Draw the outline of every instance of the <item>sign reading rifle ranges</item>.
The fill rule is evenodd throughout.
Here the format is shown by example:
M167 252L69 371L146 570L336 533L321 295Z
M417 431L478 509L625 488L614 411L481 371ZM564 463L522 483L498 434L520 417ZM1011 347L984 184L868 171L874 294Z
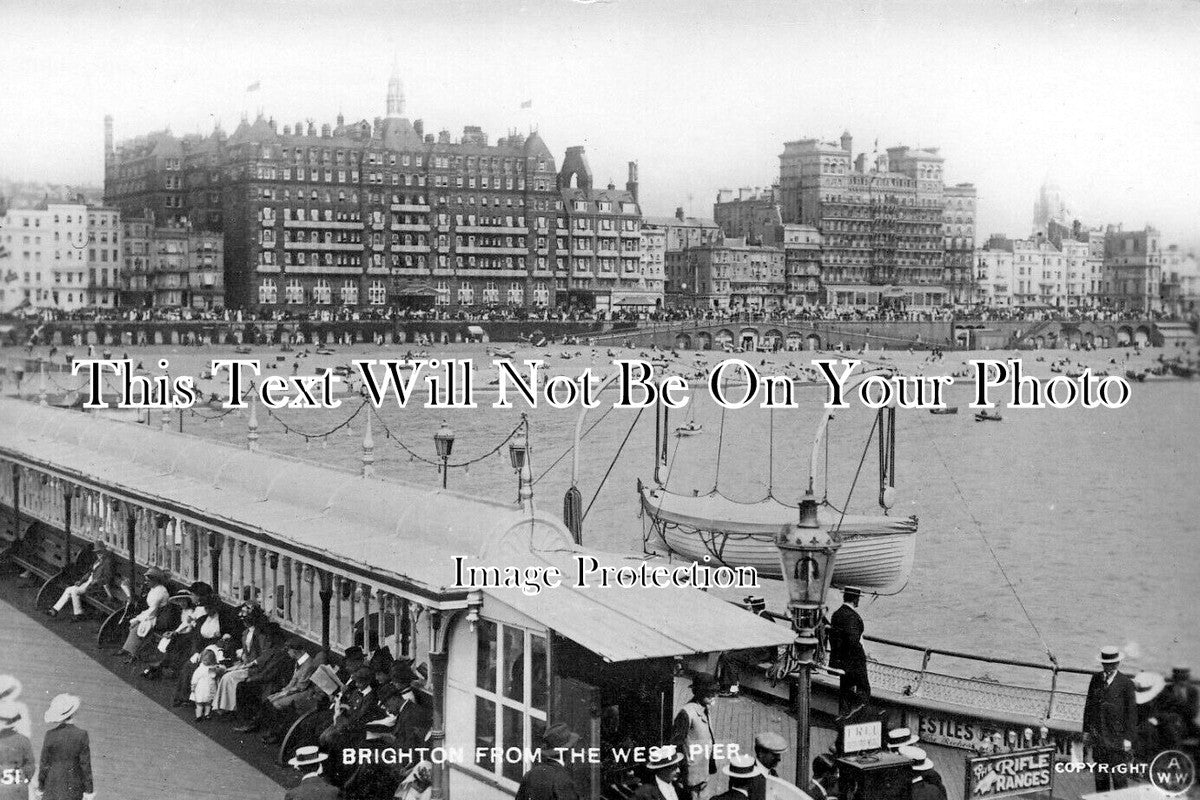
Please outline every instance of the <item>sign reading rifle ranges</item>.
M1054 747L1046 746L977 757L969 757L966 764L965 777L966 787L964 796L965 800L976 798L995 798L1010 797L1039 792L1051 792L1055 751Z

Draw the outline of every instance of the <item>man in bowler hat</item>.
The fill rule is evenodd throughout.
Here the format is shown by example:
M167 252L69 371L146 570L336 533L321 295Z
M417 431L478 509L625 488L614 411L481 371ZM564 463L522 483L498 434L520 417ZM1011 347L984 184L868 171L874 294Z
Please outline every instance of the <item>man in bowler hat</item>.
M1092 746L1093 758L1099 768L1095 772L1096 792L1126 788L1129 776L1113 771L1127 763L1132 753L1137 727L1137 708L1135 687L1130 677L1117 670L1123 656L1116 647L1104 647L1100 655L1101 671L1092 676L1087 692L1082 727L1085 745Z
M568 757L566 753L579 741L579 736L563 723L557 723L547 728L543 736L539 761L523 776L515 800L579 800L580 796L565 762Z
M865 630L863 621L856 609L861 594L858 589L846 586L843 590L843 603L831 616L829 630L830 654L830 668L842 670L839 687L839 716L846 716L857 707L867 703L870 697L870 688L865 651L861 640Z

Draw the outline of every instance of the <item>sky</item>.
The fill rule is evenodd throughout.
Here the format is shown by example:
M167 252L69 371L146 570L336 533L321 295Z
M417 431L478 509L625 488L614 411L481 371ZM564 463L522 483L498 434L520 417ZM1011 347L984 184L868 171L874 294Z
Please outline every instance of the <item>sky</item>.
M1200 2L1005 2L1001 0L842 2L786 0L297 0L174 2L4 0L0 26L0 178L101 184L103 116L114 115L117 140L169 126L174 133L209 132L217 120L230 132L243 115L261 112L283 124L381 117L393 63L403 76L409 118L424 118L427 132L479 124L492 138L536 127L558 159L570 145L584 145L597 182L624 184L627 161L639 161L643 213L671 214L677 206L708 217L717 189L771 185L785 141L811 137L832 140L849 129L856 151L902 145L941 147L948 182L974 182L979 192L978 234L1028 235L1038 188L1050 178L1086 224L1157 225L1168 241L1200 247Z

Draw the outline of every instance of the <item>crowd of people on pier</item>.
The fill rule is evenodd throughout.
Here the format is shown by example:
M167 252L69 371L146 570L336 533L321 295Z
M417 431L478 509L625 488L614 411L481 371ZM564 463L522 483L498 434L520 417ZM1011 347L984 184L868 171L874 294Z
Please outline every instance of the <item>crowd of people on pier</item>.
M170 681L173 703L192 708L197 725L225 719L235 734L260 733L263 743L277 746L291 731L296 749L289 763L301 773L301 783L284 795L291 800L427 800L435 780L430 761L390 763L383 757L346 765L338 756L348 749L418 751L427 745L434 717L426 667L394 654L365 627L340 658L280 629L253 599L234 609L223 604L211 586L199 581L173 591L164 572L153 566L143 575L145 597L141 612L129 615L122 645L113 652L147 681ZM1169 679L1149 671L1130 676L1119 671L1123 654L1104 647L1087 692L1081 731L1098 792L1149 778L1143 766L1165 749L1196 753L1200 736L1200 698L1187 668L1176 668ZM668 743L649 748L649 760L629 770L622 784L610 787L629 800L739 800L789 796L776 770L791 745L779 731L761 730L753 740L753 755L729 753L718 768L719 743L732 740L715 730L710 710L729 682L701 672L692 678L692 698L677 711ZM65 693L55 698L46 714L41 757L35 760L29 709L20 701L22 685L14 676L0 676L0 771L22 779L0 786L0 800L26 800L35 786L43 800L91 800L93 792L88 734L73 724L81 700ZM838 719L849 720L870 708L871 692L857 589L847 588L824 628L831 667L840 675ZM571 800L582 797L566 757L581 738L565 724L552 720L542 734L540 755L521 779L517 800ZM129 582L116 576L108 549L97 545L82 576L66 585L46 613L57 619L84 620L88 598L121 603L129 598ZM904 727L887 731L884 745L910 765L914 800L946 800L946 786L918 735ZM807 794L815 800L858 800L840 773L837 743L811 760ZM1053 743L1048 728L983 740L977 752L995 754ZM309 724L300 734L292 725L303 717Z
M341 752L344 748L389 747L414 750L422 745L432 724L432 700L426 689L427 667L394 656L372 631L361 645L349 646L336 666L327 653L299 636L290 636L274 625L259 604L250 600L233 612L221 603L211 585L199 581L171 594L165 572L151 567L143 578L148 590L144 610L130 618L123 645L113 653L135 668L143 679L171 681L173 704L192 707L197 725L223 719L239 734L259 733L264 744L278 745L300 717L306 717L315 743L323 754ZM350 768L332 761L321 777L346 799L421 796L422 782L414 764L400 765L365 764ZM298 757L297 766L313 766L320 763Z

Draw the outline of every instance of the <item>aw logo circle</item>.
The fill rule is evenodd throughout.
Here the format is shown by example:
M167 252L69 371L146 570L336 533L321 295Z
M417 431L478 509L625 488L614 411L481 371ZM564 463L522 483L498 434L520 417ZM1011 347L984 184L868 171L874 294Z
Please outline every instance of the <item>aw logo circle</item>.
M1196 779L1196 771L1194 763L1188 755L1176 750L1168 750L1160 753L1154 758L1149 767L1149 778L1151 784L1169 796L1177 796L1185 794L1194 784Z

